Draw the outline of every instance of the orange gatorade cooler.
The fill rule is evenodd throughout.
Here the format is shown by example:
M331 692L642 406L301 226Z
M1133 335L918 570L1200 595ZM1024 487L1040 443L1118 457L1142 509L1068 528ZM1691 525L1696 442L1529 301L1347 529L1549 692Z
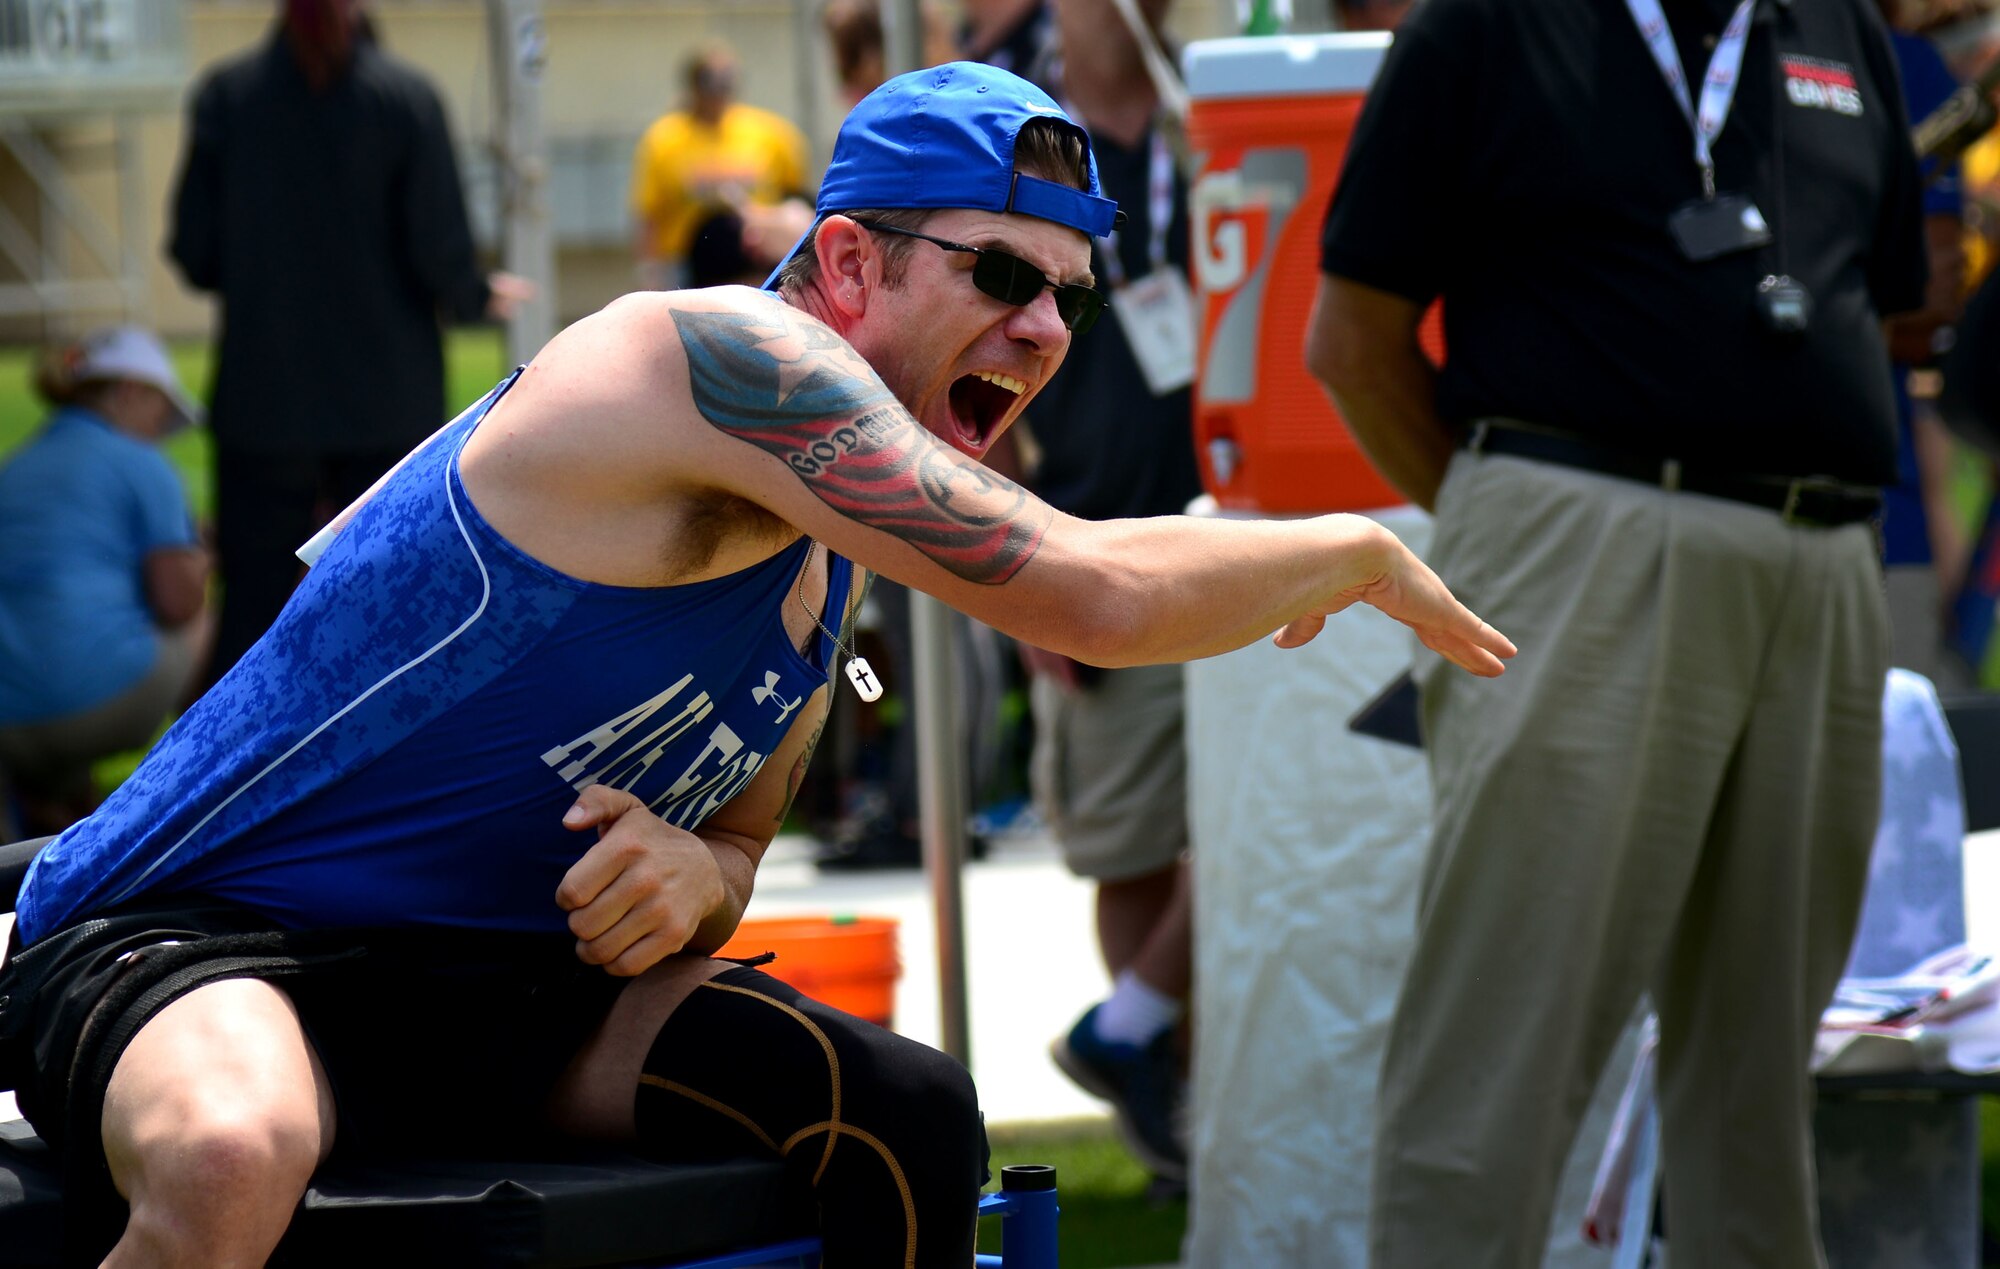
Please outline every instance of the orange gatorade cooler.
M1205 487L1226 508L1278 512L1352 511L1401 504L1405 499L1372 468L1303 361L1304 336L1318 283L1320 228L1366 91L1389 46L1388 34L1354 34L1216 39L1188 44L1182 61L1192 102L1188 130L1196 167L1190 193L1192 281L1198 311L1194 430ZM1442 343L1435 310L1424 333L1434 357Z
M886 1028L893 1028L895 989L902 973L897 944L898 923L893 918L840 915L743 919L728 944L717 952L717 956L743 958L775 951L777 959L760 968L810 997Z

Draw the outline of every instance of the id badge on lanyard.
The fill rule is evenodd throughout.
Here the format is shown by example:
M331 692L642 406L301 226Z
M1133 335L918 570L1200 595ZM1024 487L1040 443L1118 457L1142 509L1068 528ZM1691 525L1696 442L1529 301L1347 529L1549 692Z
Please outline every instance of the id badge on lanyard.
M1172 217L1173 163L1165 138L1156 130L1152 133L1148 209L1149 218L1148 273L1135 281L1126 277L1120 257L1117 230L1100 240L1111 290L1110 305L1117 312L1118 324L1152 395L1163 396L1192 384L1195 372L1194 298L1185 276L1167 264L1166 240Z
M1702 182L1701 197L1684 204L1669 215L1667 228L1686 259L1697 262L1760 247L1772 241L1771 231L1760 210L1746 193L1717 193L1712 148L1726 121L1740 77L1741 65L1757 0L1740 0L1713 52L1703 78L1698 105L1691 97L1676 45L1659 0L1626 0L1627 7L1667 86L1693 133L1694 157Z

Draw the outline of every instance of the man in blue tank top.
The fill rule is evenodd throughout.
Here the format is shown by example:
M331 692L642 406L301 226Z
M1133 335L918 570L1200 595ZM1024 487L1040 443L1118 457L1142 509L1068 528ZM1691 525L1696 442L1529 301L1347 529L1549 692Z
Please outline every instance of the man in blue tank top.
M969 1077L952 1061L711 956L733 931L826 716L828 676L868 569L919 588L1006 632L1093 664L1128 665L1212 655L1268 634L1293 647L1354 601L1405 620L1429 647L1476 674L1497 674L1513 646L1463 607L1392 535L1358 516L1262 524L1171 518L1090 523L1059 514L977 460L1034 396L1102 305L1088 272L1090 238L1113 227L1085 138L1046 95L1005 72L959 62L890 80L842 128L813 227L764 291L736 288L627 296L558 335L529 365L422 446L315 542L310 576L264 641L176 725L102 811L45 849L25 881L0 1033L24 1066L22 1107L67 1160L76 1210L106 1214L92 1229L118 1264L260 1264L282 1234L313 1169L333 1150L458 1147L525 1113L563 1135L628 1141L669 1158L778 1154L817 1201L829 1266L968 1264L985 1147ZM865 695L874 685L858 660L846 674Z

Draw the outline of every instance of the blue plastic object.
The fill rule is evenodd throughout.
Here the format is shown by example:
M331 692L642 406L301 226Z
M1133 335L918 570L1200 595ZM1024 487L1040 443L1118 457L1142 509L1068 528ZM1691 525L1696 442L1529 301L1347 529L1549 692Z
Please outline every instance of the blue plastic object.
M1047 1165L1012 1165L1002 1169L1002 1192L983 1196L979 1206L980 1217L1001 1216L1002 1248L1000 1255L980 1254L975 1257L975 1269L1058 1269L1058 1206L1055 1168ZM818 1269L820 1240L808 1238L665 1267L661 1269L745 1269L792 1264L802 1269Z
M974 1263L981 1269L1058 1269L1056 1168L1048 1165L1012 1165L1002 1169L1002 1192L982 1198L980 1215L1002 1215L1002 1249L1000 1257L978 1256Z
M818 1238L807 1238L690 1262L685 1262L662 1269L762 1269L791 1263L802 1269L817 1269L822 1244Z

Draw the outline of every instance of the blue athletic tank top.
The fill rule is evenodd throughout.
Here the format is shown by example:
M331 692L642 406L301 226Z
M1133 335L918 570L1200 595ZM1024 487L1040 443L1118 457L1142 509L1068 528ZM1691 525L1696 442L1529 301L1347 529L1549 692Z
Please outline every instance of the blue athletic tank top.
M632 791L666 822L691 830L748 784L827 676L834 641L818 633L810 661L789 640L781 617L811 545L805 538L752 568L706 582L661 588L621 588L579 581L527 557L484 521L459 482L458 453L512 377L416 452L333 540L266 637L174 726L105 805L39 854L16 906L23 939L30 943L98 909L147 893L192 892L240 902L291 926L438 925L536 932L567 928L553 895L565 872L597 838L563 829L559 820L579 790L596 782ZM843 611L853 567L830 556L829 609Z

